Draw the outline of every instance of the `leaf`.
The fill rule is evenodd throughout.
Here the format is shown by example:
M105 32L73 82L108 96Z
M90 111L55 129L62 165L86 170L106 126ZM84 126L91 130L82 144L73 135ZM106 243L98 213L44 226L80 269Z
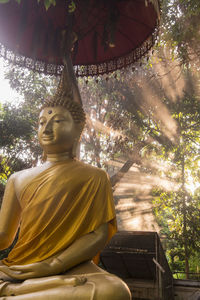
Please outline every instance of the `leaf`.
M44 4L47 11L51 5L55 6L56 4L56 0L44 0ZM37 1L39 2L40 0Z
M69 13L73 13L75 11L76 7L74 0L73 2L72 0L70 5L69 3L68 9Z
M49 0L44 0L45 9L48 10L51 5L51 1Z
M19 5L21 2L21 0L16 0L16 1Z
M7 3L11 0L0 0L0 3Z

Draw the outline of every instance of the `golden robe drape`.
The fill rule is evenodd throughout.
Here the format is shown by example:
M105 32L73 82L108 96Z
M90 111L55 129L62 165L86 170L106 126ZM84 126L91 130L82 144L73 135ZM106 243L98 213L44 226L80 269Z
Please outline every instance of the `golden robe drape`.
M24 188L21 194L20 199L22 210L20 230L18 240L16 244L9 254L7 258L3 260L3 264L9 265L28 264L44 260L69 247L75 240L84 235L95 230L102 224L108 222L109 224L109 240L116 231L116 222L113 198L112 195L111 186L106 173L102 170L85 164L79 161L72 160L70 161L57 163L46 170L34 178L30 184Z

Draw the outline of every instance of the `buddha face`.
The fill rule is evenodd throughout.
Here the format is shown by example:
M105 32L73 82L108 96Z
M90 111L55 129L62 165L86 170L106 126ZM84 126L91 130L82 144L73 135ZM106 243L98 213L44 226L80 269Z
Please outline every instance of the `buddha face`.
M76 125L72 117L70 112L62 106L55 107L47 107L42 110L39 116L39 121L38 136L40 144L43 149L47 154L54 153L61 153L69 151L72 149L74 142L78 137L79 135Z

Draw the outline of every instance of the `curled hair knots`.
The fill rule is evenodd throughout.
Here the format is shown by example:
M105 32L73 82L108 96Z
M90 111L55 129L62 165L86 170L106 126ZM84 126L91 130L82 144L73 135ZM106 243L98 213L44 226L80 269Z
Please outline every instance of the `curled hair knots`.
M73 119L76 124L79 124L81 133L85 125L86 120L86 116L84 111L81 105L76 102L73 101L69 98L65 96L61 95L57 96L58 97L53 96L55 97L45 99L43 104L41 110L47 107L52 107L61 106L67 109L71 114Z

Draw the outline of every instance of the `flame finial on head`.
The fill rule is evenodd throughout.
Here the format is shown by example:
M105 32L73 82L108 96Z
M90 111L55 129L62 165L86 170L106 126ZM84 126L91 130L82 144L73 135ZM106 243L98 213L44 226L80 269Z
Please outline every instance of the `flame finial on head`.
M69 100L70 101L74 101L73 96L73 92L71 80L70 81L69 75L67 71L66 66L64 66L64 68L62 72L58 86L56 92L53 97L56 103L58 99L62 99L65 98Z
M84 127L86 118L85 113L82 107L82 103L78 87L74 73L73 68L71 61L71 59L65 61L64 67L56 92L53 96L49 98L44 100L44 105L43 103L42 109L46 107L50 107L61 106L65 107L71 114L75 122L80 124L82 128Z

